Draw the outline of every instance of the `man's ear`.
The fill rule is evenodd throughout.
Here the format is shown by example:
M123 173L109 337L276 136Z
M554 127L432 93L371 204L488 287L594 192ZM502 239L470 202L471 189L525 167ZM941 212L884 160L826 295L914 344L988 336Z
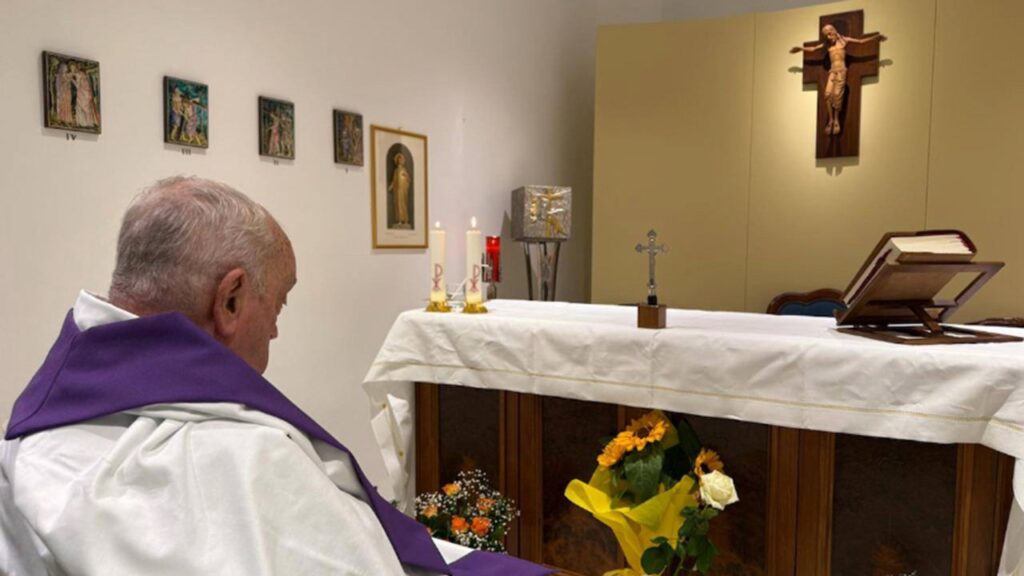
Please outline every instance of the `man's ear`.
M234 268L225 274L218 284L213 304L214 335L221 341L228 342L232 340L238 330L239 319L244 308L248 304L248 300L251 294L251 281L243 268Z

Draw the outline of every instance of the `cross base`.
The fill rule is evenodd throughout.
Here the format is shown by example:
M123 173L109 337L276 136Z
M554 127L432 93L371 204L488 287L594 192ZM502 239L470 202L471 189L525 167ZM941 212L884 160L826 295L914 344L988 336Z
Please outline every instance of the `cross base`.
M638 309L637 325L639 328L656 329L662 329L666 327L667 310L667 306L663 305L657 305L639 304Z

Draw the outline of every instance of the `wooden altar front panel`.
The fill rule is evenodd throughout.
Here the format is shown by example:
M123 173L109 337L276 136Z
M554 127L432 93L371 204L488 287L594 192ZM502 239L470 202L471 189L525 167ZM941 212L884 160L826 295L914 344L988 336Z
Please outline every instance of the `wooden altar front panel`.
M888 551L894 548L929 562L915 567L918 576L982 576L996 573L1012 496L1012 459L980 445L944 446L897 441L764 426L737 421L687 416L705 444L722 449L729 473L736 477L742 501L714 522L714 540L724 551L712 574L790 576L866 575L900 576L884 572ZM454 477L453 463L498 469L498 487L519 504L522 514L507 543L509 552L530 560L570 569L582 575L599 574L623 563L609 529L565 501L562 492L571 477L586 479L593 469L601 437L609 437L643 410L565 399L418 383L416 389L416 491L434 490ZM943 522L948 526L924 529L944 536L878 547L878 540L860 536L872 526L864 518L885 518L883 524L894 526L889 535L915 529L916 521ZM872 491L903 490L914 499L916 482L930 484L921 492L946 496L924 498L917 504L862 497ZM473 441L442 438L442 429L447 435L475 434ZM931 508L923 517L918 513L923 501ZM944 476L934 483L927 474ZM444 455L448 449L463 453Z
M624 561L612 532L585 511L574 505L564 497L564 490L571 480L581 477L580 471L593 471L600 438L614 437L624 421L624 410L613 404L583 402L559 398L520 395L520 402L539 403L540 410L533 424L534 432L539 425L539 434L530 435L540 439L539 453L531 452L533 458L541 464L533 479L542 487L539 499L531 503L543 511L538 521L542 529L530 535L538 558L546 564L567 568L586 574L599 574L624 566Z

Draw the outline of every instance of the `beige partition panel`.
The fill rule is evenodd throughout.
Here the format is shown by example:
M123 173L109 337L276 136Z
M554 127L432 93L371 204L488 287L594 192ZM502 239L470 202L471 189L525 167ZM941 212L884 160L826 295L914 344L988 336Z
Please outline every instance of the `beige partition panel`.
M652 227L671 251L659 258L658 279L662 301L674 307L738 310L743 308L754 40L754 16L733 19L603 28L598 31L596 90L594 214L592 300L599 303L639 302L646 294L647 259L633 250Z
M940 0L938 6L928 213L928 226L949 227L964 229L977 244L981 259L1007 261L1007 267L954 319L968 321L990 316L1024 316L1024 186L1020 175L1024 158L1024 62L1016 52L1024 21L1024 3L1019 0Z
M846 286L868 252L886 231L961 228L977 242L981 260L1004 260L1008 266L954 320L969 321L990 316L1024 316L1024 225L1024 196L1018 175L1024 154L1024 61L1011 50L1024 20L1024 3L1019 0L864 0L718 20L602 28L598 34L592 299L597 302L633 302L642 299L647 261L632 250L648 228L656 227L673 251L660 259L659 278L663 302L680 307L762 311L773 296L784 291ZM862 94L861 154L858 158L815 160L815 108L820 97L814 87L802 85L800 54L788 54L788 48L816 38L821 15L859 9L865 11L865 31L886 33L879 78L866 80Z
M920 229L925 223L931 77L935 11L934 0L880 0L864 2L849 2L757 15L751 178L750 237L746 309L763 312L771 298L780 292L828 287L843 289L877 241L887 231ZM865 10L865 32L881 31L890 38L881 45L882 66L877 80L868 79L862 89L861 154L858 158L815 160L817 90L803 85L799 68L803 57L788 53L789 48L817 38L820 15L858 9Z

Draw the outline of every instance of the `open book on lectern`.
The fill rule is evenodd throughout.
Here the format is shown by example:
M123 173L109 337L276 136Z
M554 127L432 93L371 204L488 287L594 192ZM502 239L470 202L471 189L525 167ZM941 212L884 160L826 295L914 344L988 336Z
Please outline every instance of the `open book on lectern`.
M909 263L933 263L970 262L976 254L976 248L964 232L953 230L937 230L916 232L895 232L885 234L844 293L844 302L848 307L862 291L868 281L876 277L884 264ZM923 277L914 277L912 286L907 287L915 294L928 288L935 287L934 296L955 276L955 272L936 272Z
M966 233L955 230L928 230L918 232L897 232L885 234L868 257L845 291L843 299L848 308L836 316L841 331L902 344L933 344L1020 341L1015 337L940 325L984 285L1004 264L1000 262L973 262L977 249ZM939 294L959 275L969 275L967 285L951 299L938 299Z

